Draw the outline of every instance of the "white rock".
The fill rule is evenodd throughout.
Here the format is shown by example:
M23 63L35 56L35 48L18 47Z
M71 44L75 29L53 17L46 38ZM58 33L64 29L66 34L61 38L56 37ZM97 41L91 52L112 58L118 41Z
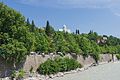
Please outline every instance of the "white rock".
M45 76L45 80L48 80L49 78L49 76Z
M84 71L84 68L80 68L80 71Z
M5 77L4 80L9 80L9 77Z
M64 72L64 74L70 74L72 72L68 71L70 72Z
M48 76L51 78L54 78L54 75L52 74Z
M81 71L81 68L78 68L75 70L80 71Z
M76 73L78 71L75 70L71 70L72 73Z
M56 75L59 77L65 76L64 75L64 73L60 72Z

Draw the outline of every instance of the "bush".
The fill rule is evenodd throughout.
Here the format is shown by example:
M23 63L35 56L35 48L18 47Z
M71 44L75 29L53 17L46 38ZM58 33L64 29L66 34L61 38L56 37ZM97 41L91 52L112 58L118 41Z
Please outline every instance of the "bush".
M49 75L50 74L54 74L58 72L59 71L59 67L57 63L53 60L48 59L45 63L43 63L39 66L38 71L40 74Z
M26 72L22 69L20 69L18 75L19 80L20 79L24 77L25 73Z
M116 57L119 61L120 59L120 54L117 54Z
M17 72L14 70L13 69L11 76L13 78L15 78L17 76Z
M98 61L100 57L98 53L95 53L91 54L91 55L97 64L98 64Z
M17 79L18 80L23 78L25 74L24 70L22 69L18 70L20 71L15 71L15 70L12 72L11 77Z
M33 71L33 67L32 65L29 71L30 71L31 74Z
M45 75L56 74L54 73L67 71L73 70L77 68L81 68L83 66L75 60L71 58L72 59L68 58L57 58L53 60L49 59L45 62L40 65L38 69L38 73Z

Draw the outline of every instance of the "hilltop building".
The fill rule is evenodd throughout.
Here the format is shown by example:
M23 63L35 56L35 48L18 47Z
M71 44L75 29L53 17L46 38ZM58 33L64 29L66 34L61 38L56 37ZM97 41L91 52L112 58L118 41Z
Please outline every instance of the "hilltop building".
M66 34L66 32L71 33L70 29L68 29L66 25L63 25L63 29L59 29L57 30L62 32L63 30Z
M101 37L103 38L97 39L97 43L100 44L105 44L106 43L108 38L105 36Z

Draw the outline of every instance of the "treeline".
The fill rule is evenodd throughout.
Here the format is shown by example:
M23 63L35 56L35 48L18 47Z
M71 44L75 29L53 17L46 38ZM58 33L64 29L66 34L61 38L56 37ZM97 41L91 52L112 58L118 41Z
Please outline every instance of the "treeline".
M104 36L99 35L95 32L91 31L87 34L78 34L68 33L56 31L54 29L49 23L49 21L47 21L46 26L42 28L38 28L35 24L33 19L31 23L28 18L26 21L25 17L18 12L11 8L10 8L2 3L0 3L0 57L1 57L7 61L5 62L10 62L15 64L25 59L26 55L29 55L31 51L37 52L44 53L48 54L52 52L53 53L61 52L65 54L70 53L75 53L79 55L80 54L86 57L89 55L93 56L96 61L99 59L99 54L103 54L108 53L113 54L120 53L120 39L116 37L103 35Z

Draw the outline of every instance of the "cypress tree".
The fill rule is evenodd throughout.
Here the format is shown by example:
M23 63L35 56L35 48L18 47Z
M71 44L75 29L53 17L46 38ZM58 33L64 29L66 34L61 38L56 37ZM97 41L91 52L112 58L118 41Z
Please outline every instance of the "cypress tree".
M28 17L27 19L27 23L26 21L28 27L29 25L30 27L30 22Z
M76 34L78 34L78 30L76 28Z
M80 34L79 30L78 29L78 34Z
M35 30L35 25L33 20L32 19L31 30L33 33Z
M54 30L50 25L48 20L46 24L45 32L47 35L48 36L52 36L53 32L54 34Z

